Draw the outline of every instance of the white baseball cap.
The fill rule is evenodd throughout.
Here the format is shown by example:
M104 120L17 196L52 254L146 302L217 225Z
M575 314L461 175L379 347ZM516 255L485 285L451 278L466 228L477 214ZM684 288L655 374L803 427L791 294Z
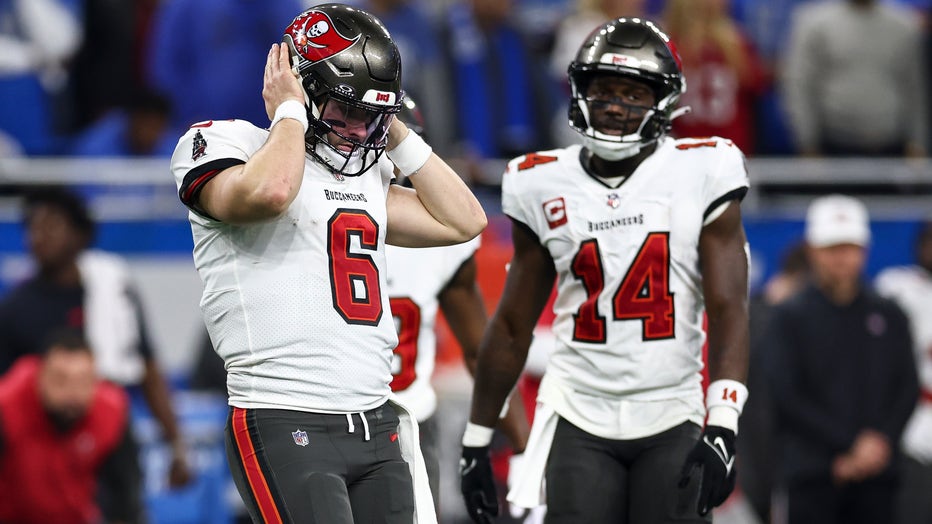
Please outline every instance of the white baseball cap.
M868 246L871 237L868 212L864 204L855 198L836 194L815 199L809 206L806 219L805 234L806 243L814 247L825 247L843 244L853 244L864 247Z

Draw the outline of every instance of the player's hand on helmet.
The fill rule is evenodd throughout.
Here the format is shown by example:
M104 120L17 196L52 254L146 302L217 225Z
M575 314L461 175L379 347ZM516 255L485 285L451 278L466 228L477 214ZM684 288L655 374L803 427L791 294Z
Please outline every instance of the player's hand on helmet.
M467 510L473 521L479 524L489 524L493 522L492 517L498 516L499 512L497 493L494 482L489 452L489 446L477 447L470 447L464 446L460 463L461 489Z
M735 455L735 431L718 426L707 426L696 444L689 454L683 466L679 483L680 488L685 488L696 474L699 479L699 494L697 510L700 515L705 515L713 508L723 503L734 489L736 482Z
M279 105L287 100L296 100L303 105L305 101L303 88L299 79L292 69L290 59L289 47L284 44L274 44L269 52L264 72L262 95L265 103L265 109L270 120L274 118L275 112Z
M410 131L406 124L401 119L396 116L392 121L388 133L388 140L386 148L387 152L393 150L399 143L405 139Z

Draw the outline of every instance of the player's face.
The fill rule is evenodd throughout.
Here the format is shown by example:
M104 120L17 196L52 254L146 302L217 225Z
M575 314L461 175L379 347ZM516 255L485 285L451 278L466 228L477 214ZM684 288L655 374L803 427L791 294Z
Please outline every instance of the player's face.
M656 98L654 92L649 85L636 79L615 75L598 75L591 81L586 91L586 97L590 112L590 120L593 128L608 135L621 136L636 132L648 110L655 104Z
M352 142L364 144L375 134L388 127L383 124L385 116L374 113L333 100L328 100L322 110L321 119L332 126L334 132L328 133L328 141L340 151L350 152L353 148Z
M49 415L59 424L66 426L72 424L83 416L90 405L97 387L97 379L93 359L90 352L59 349L52 347L45 356L39 378L39 391L42 402Z

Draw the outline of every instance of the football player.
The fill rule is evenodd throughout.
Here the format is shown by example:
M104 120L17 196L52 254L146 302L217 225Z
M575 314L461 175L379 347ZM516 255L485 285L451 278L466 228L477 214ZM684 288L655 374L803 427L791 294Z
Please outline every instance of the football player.
M503 178L502 208L511 219L514 252L502 297L480 346L470 419L463 438L461 488L473 520L487 523L498 511L489 471L487 446L496 417L524 364L533 328L556 281L553 332L557 341L538 392L538 403L521 473L507 498L525 508L547 503L547 523L621 523L708 522L710 509L724 501L734 487L737 421L748 392L744 386L748 357L748 251L739 205L749 186L743 155L729 140L717 137L675 140L667 136L672 120L685 110L676 108L685 84L675 47L655 25L645 20L620 18L604 24L586 39L568 70L571 93L569 123L581 138L582 145L525 155L510 161ZM703 397L703 312L708 316L708 394Z
M401 105L401 60L396 46L380 21L364 11L338 4L325 4L300 13L284 32L283 43L273 45L268 55L262 94L271 125L263 130L241 120L198 122L181 138L172 158L172 169L193 230L195 263L205 286L201 306L212 343L224 361L231 409L227 427L227 454L236 484L254 522L348 523L355 522L434 522L435 514L417 441L416 424L400 405L389 402L392 350L398 342L387 295L385 243L415 247L461 243L478 236L487 222L482 208L462 180L424 141L394 117ZM379 164L389 162L412 181L413 189L393 185Z
M900 486L897 501L897 506L900 522L932 522L932 501L924 495L928 491L922 487L932 485L932 220L926 220L920 227L915 240L915 264L886 268L877 275L875 285L879 293L896 301L908 318L914 346L914 355L921 389L920 398L903 432Z
M477 283L477 264L475 256L481 241L477 238L458 245L426 248L409 248L390 245L386 247L388 293L399 341L394 350L391 387L400 401L412 411L418 421L421 446L436 508L439 507L439 481L440 475L439 444L440 430L434 417L437 406L437 396L431 383L435 365L437 342L435 330L438 309L442 312L462 350L468 369L474 372L479 343L487 322L487 315L482 295ZM520 395L513 395L507 414L500 427L509 440L515 453L522 453L527 441L528 428ZM406 96L397 117L411 129L424 137L424 120L415 101ZM396 173L395 182L407 186L408 178Z

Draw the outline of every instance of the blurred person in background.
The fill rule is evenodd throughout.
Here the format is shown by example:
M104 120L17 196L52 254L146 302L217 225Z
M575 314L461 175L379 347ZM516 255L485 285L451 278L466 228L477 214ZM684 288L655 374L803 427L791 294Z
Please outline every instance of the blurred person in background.
M156 92L144 89L134 90L124 107L112 109L72 139L69 154L73 156L86 157L106 157L110 156L123 157L170 157L177 142L177 137L170 126L171 107L167 98Z
M489 443L502 406L523 370L534 328L556 284L553 328L556 342L539 389L535 414L523 464L507 499L524 508L547 504L547 523L586 523L711 522L711 509L723 503L735 486L735 444L741 410L748 393L744 384L748 354L748 248L739 205L749 186L743 154L731 141L719 138L675 140L667 137L685 83L675 50L657 26L645 20L622 18L605 23L585 40L568 70L572 91L568 116L582 143L571 147L522 155L509 163L502 182L502 208L510 219L514 250L501 299L480 344L470 418L462 440L461 491L475 522L488 522L499 512L489 464ZM708 312L708 394L703 393L703 310Z
M920 157L926 155L929 136L927 74L929 59L923 52L920 20L904 6L875 0L842 0L801 5L794 10L792 30L781 79L783 94L798 151L807 156L899 156Z
M755 151L755 103L764 86L762 64L752 44L729 13L730 0L668 0L662 16L664 27L676 45L682 59L682 66L688 81L688 87L682 99L682 105L690 107L690 111L674 121L673 134L679 137L695 137L718 136L730 139L744 152L750 155Z
M879 293L896 301L906 314L912 331L914 355L921 385L920 399L904 431L902 442L903 451L902 470L897 507L896 524L932 524L932 499L929 495L932 491L932 221L926 221L921 227L916 237L915 250L915 265L887 268L877 275L875 284Z
M132 439L128 398L122 389L101 379L96 372L94 354L80 333L74 330L63 329L50 332L40 354L21 357L7 373L0 377L0 493L0 522L7 524L44 524L48 523L91 524L103 522L122 524L144 522L141 501L141 476L135 461L136 448ZM98 487L111 498L108 504L101 504L97 501Z
M67 63L69 76L67 113L62 116L70 139L85 133L89 128L112 125L112 113L125 111L138 96L137 92L150 90L147 65L150 45L153 14L164 0L70 0L80 2L82 6L80 21L84 38L74 58Z
M66 65L79 49L83 37L81 21L82 0L0 0L0 136L3 142L9 142L8 150L28 155L50 155L58 153L59 143L62 134L57 115L70 112L61 99L68 81Z
M780 65L786 51L791 25L791 15L794 8L799 4L823 0L731 0L731 10L737 23L741 26L760 56L764 78L761 93L757 100L754 119L756 124L755 143L756 153L760 155L789 155L794 153L795 149L785 109L785 104L781 96L777 79Z
M109 0L79 0L83 6L80 21L84 37L73 59L67 64L70 77L68 88L70 98L69 135L79 133L109 111L127 104L135 89L127 87L140 84L134 74L134 66L138 57L134 55L136 36L141 33L136 16L140 2L133 2Z
M276 0L268 2L253 0L166 0L160 3L153 17L148 52L146 81L152 88L165 94L170 100L173 113L172 126L177 135L194 123L211 118L218 119L240 118L263 126L267 121L261 98L262 82L253 72L264 66L269 42L279 41L281 28L287 25L301 9L299 0Z
M141 302L125 261L117 255L90 248L94 239L95 223L81 199L64 188L51 186L29 190L24 196L23 220L29 252L35 265L35 274L14 288L0 300L0 370L6 370L19 356L40 353L44 337L56 328L67 327L81 330L91 342L100 376L125 387L139 388L162 429L162 437L172 448L169 485L178 486L188 483L190 476L185 446L176 421L167 385L158 364L148 335Z
M546 69L540 67L522 29L513 19L514 0L455 0L446 13L445 30L455 119L457 126L455 140L461 156L467 160L474 180L482 183L487 177L481 170L482 160L515 156L529 150L539 149L548 142L546 119L550 112L548 102L548 84L545 77Z
M431 131L431 144L442 154L451 150L455 122L453 105L449 99L449 79L443 51L443 40L438 31L438 22L426 6L426 2L418 0L364 0L357 3L382 21L398 46L402 61L407 93L413 96L421 110L426 125Z
M567 74L567 65L574 59L579 47L593 30L610 20L621 17L646 17L647 13L645 8L646 0L576 0L573 11L561 21L555 30L553 48L550 54L549 70L559 96L563 99L570 95ZM577 135L567 124L566 109L561 104L554 113L552 129L555 145L566 146L575 143Z
M748 386L753 392L746 404L740 419L742 434L736 445L742 473L737 478L738 486L759 520L765 524L771 521L771 501L774 485L774 470L778 460L773 450L774 438L773 405L766 378L765 343L774 308L792 297L802 289L808 281L808 264L803 241L789 246L783 256L779 270L766 281L761 292L751 297L749 308L750 355L748 375Z
M840 194L816 198L807 210L805 233L811 280L798 294L776 306L767 330L762 353L773 407L779 483L786 496L785 510L790 524L828 523L865 524L892 522L898 475L897 465L902 432L919 395L919 390L908 321L900 308L891 300L881 297L862 279L871 235L867 210L861 201Z
M645 19L648 15L645 7L647 0L576 0L571 12L559 25L556 29L553 49L550 58L550 68L553 75L559 82L565 84L567 80L567 65L574 59L579 47L590 34L594 30L609 20L622 17L635 18L640 17ZM565 94L569 94L567 85Z

